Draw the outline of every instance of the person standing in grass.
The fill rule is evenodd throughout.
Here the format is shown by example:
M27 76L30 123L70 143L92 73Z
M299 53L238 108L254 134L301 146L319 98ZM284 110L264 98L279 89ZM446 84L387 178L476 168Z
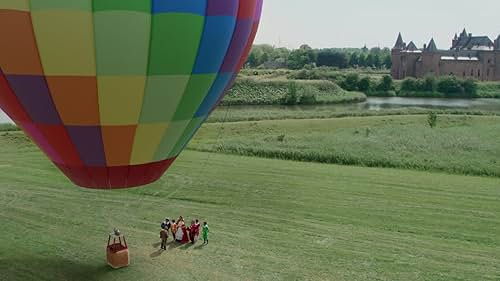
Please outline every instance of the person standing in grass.
M169 234L169 233L165 226L164 228L162 228L160 232L161 244L161 249L166 250L168 249L166 247Z
M203 245L208 245L208 240L209 228L207 222L204 222L204 225L202 231L202 236L204 241Z
M175 240L175 236L177 231L177 224L175 220L173 221L172 221L170 229L173 237L174 237L174 241Z

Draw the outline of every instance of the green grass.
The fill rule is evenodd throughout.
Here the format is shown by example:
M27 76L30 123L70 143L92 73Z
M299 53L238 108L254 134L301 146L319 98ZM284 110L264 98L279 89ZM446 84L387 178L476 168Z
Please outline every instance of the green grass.
M486 98L500 98L500 82L479 82L478 85L477 94L479 97Z
M19 129L16 125L12 124L0 124L0 132L1 132L18 131Z
M342 107L322 106L251 106L223 106L219 107L212 113L207 121L208 123L227 122L252 121L269 120L302 119L325 119L334 118L357 117L385 116L402 115L425 115L431 112L435 112L439 114L454 115L463 115L492 116L499 115L499 112L479 110L457 109L434 109L413 107L409 108L401 108L374 110L359 109L358 105L343 105Z
M312 89L316 98L316 104L328 104L351 103L361 102L366 100L366 96L362 93L358 92L349 92L344 90L333 82L317 80L302 80L272 79L257 79L248 77L238 79L233 87L224 98L222 104L225 105L277 105L282 104L283 99L287 95L291 83L296 83L299 89Z
M427 115L418 116L386 116L367 118L362 118L287 120L214 124L206 124L188 148L198 150L292 160L376 167L384 167L439 171L471 175L500 176L500 117L492 116L439 116L436 129L431 129L427 123Z
M338 166L211 154L188 151L181 156L167 175L159 182L146 188L117 191L90 191L74 187L19 133L0 137L0 258L0 279L9 281L44 280L121 280L404 280L498 280L500 276L500 179L473 177L396 170ZM181 214L210 221L211 241L209 247L172 247L160 256L154 246L158 242L159 222L166 216L174 217ZM127 235L131 250L132 265L128 268L114 271L106 267L104 247L109 230L117 226Z

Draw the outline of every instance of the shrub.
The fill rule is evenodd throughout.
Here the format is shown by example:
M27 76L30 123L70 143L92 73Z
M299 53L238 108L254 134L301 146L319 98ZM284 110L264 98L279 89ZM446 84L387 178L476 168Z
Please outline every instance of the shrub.
M292 83L290 83L288 87L288 90L284 98L282 103L285 105L296 105L298 101L298 96L297 92L298 92L297 88L297 84L294 82Z
M472 97L476 97L477 96L478 86L477 82L475 80L471 79L466 79L468 80L463 81L462 85L465 92L467 94Z
M359 80L358 85L358 90L363 92L366 93L371 91L372 89L372 82L370 78L366 76Z
M299 104L306 105L313 105L317 103L317 100L316 95L312 94L303 94L305 95L301 95L299 99Z
M423 89L424 91L435 92L437 89L437 82L435 77L431 75L427 75L424 79L423 84Z
M448 95L454 95L459 96L463 95L464 91L461 81L460 81L454 76L447 76L439 79L438 82L437 87L438 91Z
M418 84L417 79L411 77L409 78L404 79L401 85L401 90L404 91L410 91L408 92L414 91L418 91Z
M349 73L346 77L344 81L341 86L346 90L351 91L356 91L358 86L359 80L359 74L357 73Z
M435 128L437 124L437 116L436 112L430 112L428 115L428 123L431 128Z
M390 91L394 89L394 82L391 76L387 75L384 75L382 79L377 86L377 91Z

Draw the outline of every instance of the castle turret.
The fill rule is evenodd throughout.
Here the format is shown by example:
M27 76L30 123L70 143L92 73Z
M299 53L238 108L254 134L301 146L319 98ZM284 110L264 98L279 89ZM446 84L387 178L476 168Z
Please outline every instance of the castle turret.
M437 52L438 50L438 49L433 38L432 38L427 47L425 51L430 52Z
M439 76L440 75L439 68L439 64L441 56L435 42L433 38L432 38L424 50L422 55L421 66L422 67L420 71L417 75L417 77L422 77L428 74Z
M460 38L468 37L468 34L465 28L464 28L462 33L460 34Z
M496 50L500 50L500 34L495 41L494 44L494 49Z
M391 51L391 57L392 63L391 74L394 79L400 79L404 78L404 76L402 72L402 55L405 48L405 46L401 33L399 33L397 40L392 50Z
M399 33L396 43L393 49L402 50L406 47L405 46L401 33Z
M455 33L455 35L452 41L452 48L454 48L457 44L459 39L457 33Z

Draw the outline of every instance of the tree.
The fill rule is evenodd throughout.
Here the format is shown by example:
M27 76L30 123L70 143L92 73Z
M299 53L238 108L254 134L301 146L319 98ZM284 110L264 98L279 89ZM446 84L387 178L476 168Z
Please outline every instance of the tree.
M387 75L384 75L382 79L378 85L377 88L378 91L390 91L394 89L394 82L391 76Z
M325 66L343 68L347 68L349 65L349 58L346 52L342 52L337 50L331 49L323 49L318 51L317 60L317 66Z
M358 53L357 52L353 52L350 57L349 64L349 65L353 67L361 65L360 64L360 57Z
M363 53L362 52L359 56L359 66L364 67L368 66L367 65L367 56Z
M358 89L359 79L359 74L357 73L349 73L346 77L343 84L343 88L349 91L355 91Z
M316 51L307 45L302 45L299 49L293 50L290 54L288 58L288 67L291 69L301 69L305 67L307 65L315 64L317 59L317 56Z
M384 68L390 69L392 66L392 58L390 54L389 55L385 55L383 61L383 65L386 67Z
M258 62L257 57L255 53L255 52L252 51L249 55L246 63L248 66L254 68L258 66Z
M358 85L358 90L362 92L367 93L371 91L372 85L371 79L367 76L366 76L359 80Z
M371 53L370 52L367 56L366 61L366 66L369 67L374 67L375 65L375 58L373 54Z

